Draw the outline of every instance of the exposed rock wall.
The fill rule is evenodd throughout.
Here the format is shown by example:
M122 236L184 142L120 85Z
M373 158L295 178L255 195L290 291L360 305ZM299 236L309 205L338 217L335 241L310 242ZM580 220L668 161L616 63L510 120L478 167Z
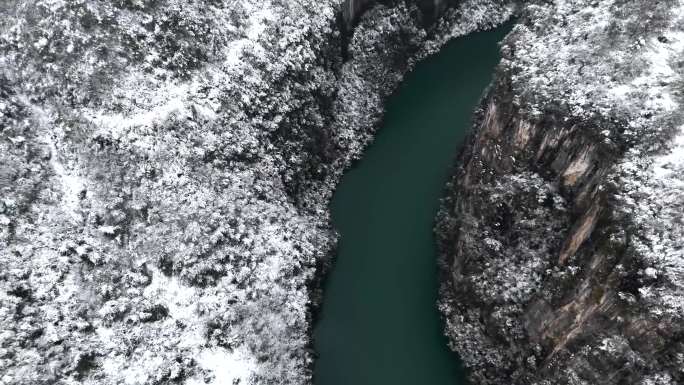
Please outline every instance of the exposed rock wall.
M455 349L471 369L474 384L684 384L684 254L681 241L684 230L684 210L681 101L680 94L684 40L682 2L630 2L559 1L552 4L528 3L518 24L502 45L503 59L494 82L476 115L472 138L459 157L453 180L449 184L437 227L442 255L443 282L440 305L447 321L446 331Z

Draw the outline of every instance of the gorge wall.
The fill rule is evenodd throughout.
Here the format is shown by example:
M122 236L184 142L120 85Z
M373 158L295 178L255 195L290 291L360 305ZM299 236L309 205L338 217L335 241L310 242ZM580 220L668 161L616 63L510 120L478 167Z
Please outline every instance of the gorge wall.
M397 1L369 8L348 31L341 27L343 1L287 1L9 0L0 5L0 319L0 383L5 384L83 383L88 384L307 384L311 378L310 329L320 281L337 239L329 221L327 203L340 175L371 141L382 114L384 101L415 62L452 37L500 24L513 10L501 1L464 1L444 12L439 22L428 24L414 3Z
M447 321L446 331L477 384L684 384L684 251L681 239L684 234L684 137L681 100L684 24L682 2L559 1L527 4L516 27L502 44L502 61L493 84L476 115L474 133L458 159L453 179L449 184L436 229L442 253L441 309Z
M90 383L94 384L309 383L311 366L310 329L321 278L336 243L326 206L341 174L372 140L387 98L413 64L451 38L499 24L514 12L510 2L493 0L403 2L335 1L99 1L9 0L0 7L0 266L0 381L4 384ZM525 2L519 22L502 46L503 59L477 117L473 136L460 157L438 221L444 283L440 306L447 322L446 332L478 384L683 384L682 273L684 146L681 106L684 3L676 0L538 1Z

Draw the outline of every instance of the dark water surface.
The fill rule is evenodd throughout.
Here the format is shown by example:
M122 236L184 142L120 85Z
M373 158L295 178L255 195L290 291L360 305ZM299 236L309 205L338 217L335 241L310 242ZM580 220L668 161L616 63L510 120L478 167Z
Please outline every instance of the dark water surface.
M343 177L331 204L334 223L341 235L337 258L325 285L322 311L314 332L315 348L319 354L313 379L316 385L453 385L466 383L465 374L459 365L458 357L447 348L447 340L442 334L442 323L436 307L437 287L436 249L432 229L441 194L453 161L470 125L473 110L490 80L499 58L498 43L510 28L503 27L494 31L477 33L450 43L442 51L419 64L388 102L383 127L361 161Z

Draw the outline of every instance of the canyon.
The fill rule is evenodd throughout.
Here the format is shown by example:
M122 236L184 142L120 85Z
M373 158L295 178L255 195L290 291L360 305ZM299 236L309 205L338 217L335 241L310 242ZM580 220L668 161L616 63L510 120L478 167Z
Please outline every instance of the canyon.
M414 66L456 38L496 27L515 16L511 32L503 39L494 79L474 114L472 131L455 161L434 228L439 252L439 306L450 348L460 357L473 384L679 384L684 382L684 276L684 160L684 136L681 104L684 4L679 0L433 1L291 1L11 0L0 6L0 265L0 383L5 384L83 383L88 384L310 384L316 355L311 340L326 275L334 267L338 238L328 206L341 177L365 154L383 120L387 100Z
M466 375L456 355L448 349L440 315L435 305L438 292L436 243L432 229L442 190L447 179L453 157L469 130L472 112L492 76L494 66L499 61L498 43L509 30L511 22L492 31L474 33L446 44L440 51L417 64L387 101L379 131L363 156L342 178L331 201L332 222L339 235L334 262L323 287L323 297L313 333L314 348L317 354L313 379L316 385L392 383L396 385L421 383L453 385L467 383Z

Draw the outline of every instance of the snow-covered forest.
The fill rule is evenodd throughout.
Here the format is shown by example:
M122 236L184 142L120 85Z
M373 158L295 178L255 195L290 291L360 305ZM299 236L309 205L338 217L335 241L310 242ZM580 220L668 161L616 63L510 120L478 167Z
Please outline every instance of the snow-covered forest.
M448 282L443 286L442 309L447 316L447 333L478 384L617 384L672 385L684 382L684 248L684 118L682 104L684 49L684 5L682 1L559 0L527 3L501 49L503 58L493 87L477 114L474 137L461 155L438 225Z
M613 384L672 385L684 382L684 254L684 118L682 114L684 7L683 0L453 0L449 1L279 0L4 0L0 6L0 384L309 384L314 358L309 337L324 273L331 264L337 239L326 206L341 175L363 152L382 118L384 102L415 63L454 38L501 24L515 13L518 20L501 47L502 59L488 94L475 115L474 133L460 156L437 226L444 258L441 308L446 320L446 332L477 384Z
M116 0L6 0L0 7L0 316L0 384L169 384L306 384L310 379L311 353L309 335L321 278L336 243L326 206L338 178L351 161L360 156L382 114L382 104L414 62L453 37L498 24L510 15L513 9L498 1L464 1L429 27L414 3L397 2L372 8L356 21L352 31L342 18L342 1Z

